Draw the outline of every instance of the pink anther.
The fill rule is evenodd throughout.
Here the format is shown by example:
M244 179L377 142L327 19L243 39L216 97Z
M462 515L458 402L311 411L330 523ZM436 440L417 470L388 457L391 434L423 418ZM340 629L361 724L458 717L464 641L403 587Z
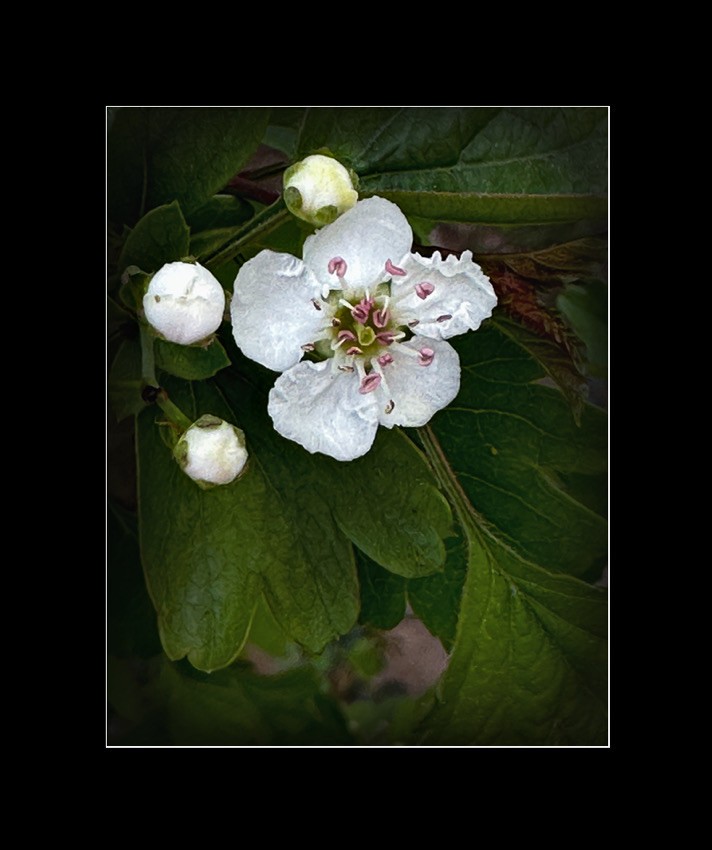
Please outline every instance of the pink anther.
M452 315L450 314L444 314L440 316L435 320L439 323L452 319Z
M368 375L364 376L359 387L359 393L366 394L371 392L377 389L381 382L381 377L378 373L372 372Z
M394 276L404 276L408 273L403 269L394 265L390 259L387 259L385 266L386 272Z
M376 335L376 339L383 345L391 345L395 338L395 334L389 331L385 331Z
M337 337L337 341L341 343L345 341L354 341L357 339L356 335L352 332L348 330L344 329L338 333Z
M363 299L351 311L353 319L361 324L365 324L368 320L370 312L374 302L369 299Z
M375 327L380 328L386 327L390 320L390 313L388 309L382 310L376 309L373 314L373 323Z
M424 366L428 366L432 363L434 359L435 353L432 349L426 347L420 350L419 359L420 365Z
M328 264L328 272L332 274L336 273L338 277L344 277L347 271L347 262L342 258L338 256L331 259Z
M360 348L356 346L351 346L346 352L347 355L360 355L363 353L361 349Z
M415 286L415 290L418 297L422 300L426 299L433 292L435 288L433 284L427 281L423 281Z
M388 353L384 353L377 358L377 362L383 367L385 367L393 362L393 357Z

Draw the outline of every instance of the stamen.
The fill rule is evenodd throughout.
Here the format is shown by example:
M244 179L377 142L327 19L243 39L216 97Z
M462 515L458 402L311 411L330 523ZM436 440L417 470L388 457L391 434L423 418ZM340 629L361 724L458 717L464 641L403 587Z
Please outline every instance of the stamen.
M434 285L427 281L423 281L415 286L415 290L418 297L423 300L429 296L435 289Z
M420 322L418 319L416 319L409 322L408 323L408 327L413 328L417 326Z
M331 259L328 264L328 272L332 274L336 273L339 278L344 277L347 271L347 264L345 260L339 256L338 256Z
M366 394L376 390L381 383L382 378L379 373L371 372L362 379L359 389L359 393Z
M386 332L382 332L376 335L376 339L383 345L391 345L395 339L396 335L392 332L388 331Z
M397 276L404 276L408 273L405 270L394 265L390 259L387 259L385 266L386 272L392 275Z
M373 307L373 301L367 298L363 298L360 303L351 309L353 319L361 324L365 324L368 320L371 308Z
M390 321L390 313L388 309L385 308L380 310L375 310L373 314L373 324L378 328L382 328L387 326Z
M394 401L391 399L388 404L384 409L385 414L390 414L393 410L395 405Z
M353 305L345 299L341 298L339 301L339 305L346 307L350 310L354 310L354 305Z
M424 348L420 350L419 357L420 365L424 366L428 366L432 363L434 359L435 353L432 349L428 348Z
M301 349L306 352L314 351L316 346L312 343L308 343L306 344L301 346Z
M435 320L439 323L452 319L452 315L450 314L445 314L440 316Z
M322 309L321 305L320 305L316 299L312 299L312 303L316 310L321 311Z
M346 329L344 329L338 333L337 338L338 342L343 342L347 340L352 341L356 341L356 335L352 332Z
M341 322L338 318L334 317L331 321L331 325L335 328L340 326Z
M356 346L351 346L346 352L347 355L360 355L363 353L361 349Z
M377 362L383 367L385 367L393 362L393 357L388 353L384 353L377 358Z
M340 365L337 367L340 371L347 372L354 372L355 370L353 366Z

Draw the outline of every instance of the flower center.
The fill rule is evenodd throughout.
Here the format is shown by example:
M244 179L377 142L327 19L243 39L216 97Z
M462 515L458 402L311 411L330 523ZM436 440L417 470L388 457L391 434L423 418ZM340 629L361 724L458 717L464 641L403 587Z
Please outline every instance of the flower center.
M368 291L348 293L349 298L343 297L345 293L337 291L330 297L336 301L330 327L331 349L335 352L339 351L350 357L358 357L368 371L372 360L379 357L387 347L397 340L401 339L406 335L400 329L389 308L388 284L381 284L372 296Z

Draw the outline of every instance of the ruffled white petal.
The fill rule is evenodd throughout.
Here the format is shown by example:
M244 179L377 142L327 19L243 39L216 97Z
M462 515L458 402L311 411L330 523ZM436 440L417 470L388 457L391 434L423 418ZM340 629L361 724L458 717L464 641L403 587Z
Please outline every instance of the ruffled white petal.
M397 316L420 321L413 329L415 334L434 338L447 339L470 330L476 330L484 319L488 318L497 303L497 297L488 278L477 263L472 262L472 251L464 251L459 259L452 254L443 260L439 252L435 252L431 258L425 258L416 253L410 255L402 261L402 267L408 273L404 276L394 277L391 286L391 292ZM428 290L427 283L433 286L432 292L424 298L418 296L418 287L421 283ZM421 295L425 292L421 285Z
M379 396L379 422L389 428L395 426L418 427L426 424L435 413L450 403L457 395L460 385L460 364L458 354L450 344L439 340L413 337L409 342L391 345L387 351L393 358L393 362L382 368L383 380L374 394ZM432 354L432 361L427 365L421 365L424 358L418 355L424 349Z
M322 284L334 289L368 288L391 278L384 268L388 259L396 266L412 247L412 231L405 216L395 204L380 197L374 197L358 202L354 207L305 241L303 253L304 260ZM341 286L337 273L329 273L329 264L335 257L345 261L347 269Z
M319 283L302 261L290 255L264 250L242 266L235 281L231 309L233 332L236 342L246 356L275 371L284 371L298 362L303 355L302 346L318 339L327 321L321 300ZM317 310L314 301L322 308Z
M332 361L319 362L303 361L278 377L269 395L268 410L277 431L283 436L298 443L311 453L320 452L341 461L352 460L366 453L372 445L378 425L378 403L374 393L359 394L360 381L357 372L347 373L332 369Z

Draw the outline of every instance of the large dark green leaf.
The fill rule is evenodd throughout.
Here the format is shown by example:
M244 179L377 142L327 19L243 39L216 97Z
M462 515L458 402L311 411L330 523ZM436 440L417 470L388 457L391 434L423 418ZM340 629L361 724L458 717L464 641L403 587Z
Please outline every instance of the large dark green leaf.
M108 139L108 182L110 219L118 223L132 224L146 212L156 206L178 200L186 214L195 210L221 189L249 158L260 142L269 116L269 110L265 108L206 107L202 108L174 107L127 108L120 109L113 123Z
M454 250L505 251L536 248L601 232L606 227L607 151L607 110L599 108L350 108L309 110L301 129L298 152L303 155L326 147L361 174L361 194L377 194L395 201L412 219L420 241Z
M606 739L606 593L575 576L592 579L600 574L606 550L605 521L600 514L605 463L605 422L602 412L585 405L580 427L576 427L561 393L536 382L545 374L518 344L491 325L457 341L463 364L462 390L452 406L439 414L422 433L428 455L449 489L468 548L468 568L452 660L439 689L441 701L424 725L424 743L494 744L603 744Z
M263 591L279 623L287 635L315 651L352 626L357 616L357 583L351 548L333 524L328 507L315 490L301 490L308 482L275 474L272 457L263 452L254 430L248 430L249 467L243 477L229 485L202 490L181 471L159 435L153 410L139 416L138 430L141 548L148 585L158 613L163 647L172 660L186 656L198 669L211 670L226 666L238 654L245 640L259 593ZM246 428L246 423L214 388L205 383L192 384L193 399L179 384L167 383L173 399L193 418L209 412Z
M339 745L352 743L343 717L335 703L321 693L321 683L312 670L301 668L270 677L261 677L239 665L210 674L200 673L184 663L171 663L164 659L156 659L146 666L139 678L129 665L115 663L109 664L109 701L122 719L130 721L127 731L116 743L123 744L205 746L284 745Z
M243 427L260 452L271 479L283 491L285 504L292 505L304 524L312 512L322 512L333 517L341 531L370 557L391 571L406 576L428 575L442 568L446 556L443 540L451 531L451 513L422 454L397 430L380 429L372 449L364 457L345 464L319 454L311 455L295 443L286 440L276 433L266 412L268 391L275 377L245 360L230 342L229 353L237 369L222 372L215 378L235 412L235 421ZM262 384L259 388L249 379L250 375L261 376Z

